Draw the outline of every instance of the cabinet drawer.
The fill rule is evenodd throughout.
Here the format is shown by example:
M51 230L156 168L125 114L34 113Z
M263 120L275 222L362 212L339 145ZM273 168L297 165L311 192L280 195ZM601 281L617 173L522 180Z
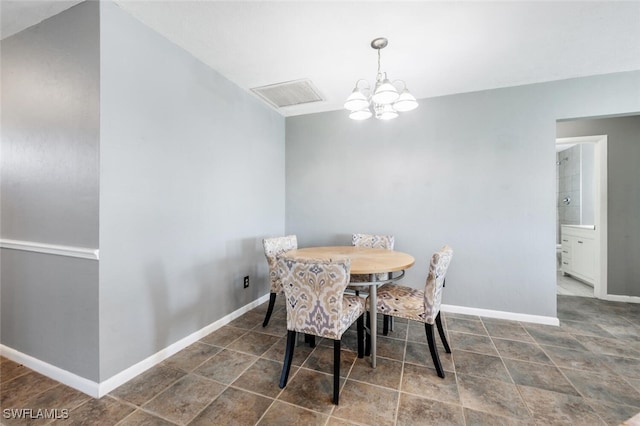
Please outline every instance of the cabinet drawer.
M572 250L571 251L571 246L564 246L564 244L561 248L561 253L562 259L569 258L571 258L571 254Z

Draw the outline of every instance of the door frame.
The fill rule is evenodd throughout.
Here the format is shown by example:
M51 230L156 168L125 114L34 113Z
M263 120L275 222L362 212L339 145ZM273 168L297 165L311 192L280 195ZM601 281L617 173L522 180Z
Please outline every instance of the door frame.
M570 144L595 143L594 165L595 179L596 203L594 211L595 221L595 237L596 259L598 259L595 266L594 297L601 299L607 299L607 274L608 268L607 245L608 238L607 225L608 212L607 197L607 135L595 135L591 136L556 138L556 144Z

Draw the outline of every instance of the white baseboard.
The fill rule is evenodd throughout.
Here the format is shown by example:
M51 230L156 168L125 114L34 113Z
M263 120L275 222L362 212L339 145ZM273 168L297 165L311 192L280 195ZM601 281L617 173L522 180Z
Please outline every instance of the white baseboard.
M13 361L22 364L35 371L95 398L99 398L107 394L123 384L209 334L270 299L268 293L258 299L244 306L220 319L185 337L130 367L99 383L82 377L75 374L0 344L0 354Z
M90 380L45 362L26 354L22 353L4 345L0 345L0 355L1 355L15 362L23 365L39 373L73 388L93 397L99 397L98 393L99 385L97 382Z
M156 353L100 383L99 390L99 397L103 396L152 367L163 361L176 353L194 343L202 338L263 303L269 300L269 293L237 310L172 344Z
M604 300L617 302L632 303L640 303L640 297L635 296L631 296L617 295L607 294L604 298Z
M556 317L541 316L517 313L466 307L453 305L449 305L441 304L441 311L446 312L478 316L501 319L525 322L549 325L559 326L559 319Z

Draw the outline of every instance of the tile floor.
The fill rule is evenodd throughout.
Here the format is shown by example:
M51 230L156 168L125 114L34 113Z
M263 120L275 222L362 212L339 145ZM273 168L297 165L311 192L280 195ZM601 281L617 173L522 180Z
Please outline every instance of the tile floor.
M640 412L640 305L600 301L596 299L558 295L559 327L537 325L472 316L443 314L453 354L445 354L440 348L446 379L437 378L430 359L423 328L420 324L398 322L389 337L380 337L378 369L372 370L367 359L357 359L355 352L355 331L350 330L344 340L341 370L343 377L339 407L331 404L332 345L322 340L314 350L301 344L296 349L288 386L282 391L277 385L282 363L286 329L285 311L280 301L268 327L261 327L266 305L261 306L237 319L100 399L91 398L6 359L1 357L1 389L2 425L30 423L6 418L4 409L19 408L68 410L68 419L56 423L76 425L256 425L535 425L616 425Z
M559 270L557 273L557 294L562 295L576 296L585 297L594 297L594 288L582 282L567 275L563 275Z

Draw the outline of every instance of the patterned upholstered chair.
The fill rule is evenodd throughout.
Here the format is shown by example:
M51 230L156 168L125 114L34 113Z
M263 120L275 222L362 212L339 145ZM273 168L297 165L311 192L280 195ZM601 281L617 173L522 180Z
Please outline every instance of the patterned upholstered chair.
M357 233L352 235L352 245L358 247L380 248L390 250L394 250L395 237L392 235L361 234ZM351 276L350 284L348 289L354 291L357 296L362 292L369 293L371 286L357 285L358 282L369 282L371 278L367 275L362 275L356 274ZM382 281L389 279L389 273L380 273L376 275L376 281ZM386 336L389 325L389 317L384 315L385 333ZM368 327L370 326L369 321L368 312L366 322ZM367 345L367 351L371 350ZM393 322L390 323L393 329Z
M395 238L391 235L356 234L352 234L352 245L358 247L380 248L390 250L394 249ZM356 291L356 292L363 291L368 293L368 286L358 286L357 282L366 282L370 281L370 277L366 275L351 275L351 278L349 288ZM381 281L388 279L388 273L376 274L376 280Z
M282 293L282 285L278 276L276 266L277 260L277 256L285 252L292 250L297 249L297 239L296 235L290 235L285 237L265 238L263 241L264 252L266 257L269 269L270 289L270 298L267 312L263 323L263 327L267 326L275 304L277 294Z
M279 385L281 389L286 386L293 357L296 340L296 333L322 337L334 340L334 368L333 403L337 405L339 400L340 356L341 339L343 334L353 323L357 321L358 357L362 359L364 350L364 326L363 315L365 311L364 298L344 293L350 274L350 260L291 259L279 258L277 265L286 300L288 334L283 368Z
M451 353L442 325L440 314L441 297L446 275L453 253L451 247L445 246L432 255L429 271L424 290L417 290L410 287L386 284L380 287L377 292L377 313L425 323L425 331L432 359L439 377L444 378L444 373L439 358L435 340L433 324L437 326L438 332L447 353ZM365 306L369 306L368 299Z

